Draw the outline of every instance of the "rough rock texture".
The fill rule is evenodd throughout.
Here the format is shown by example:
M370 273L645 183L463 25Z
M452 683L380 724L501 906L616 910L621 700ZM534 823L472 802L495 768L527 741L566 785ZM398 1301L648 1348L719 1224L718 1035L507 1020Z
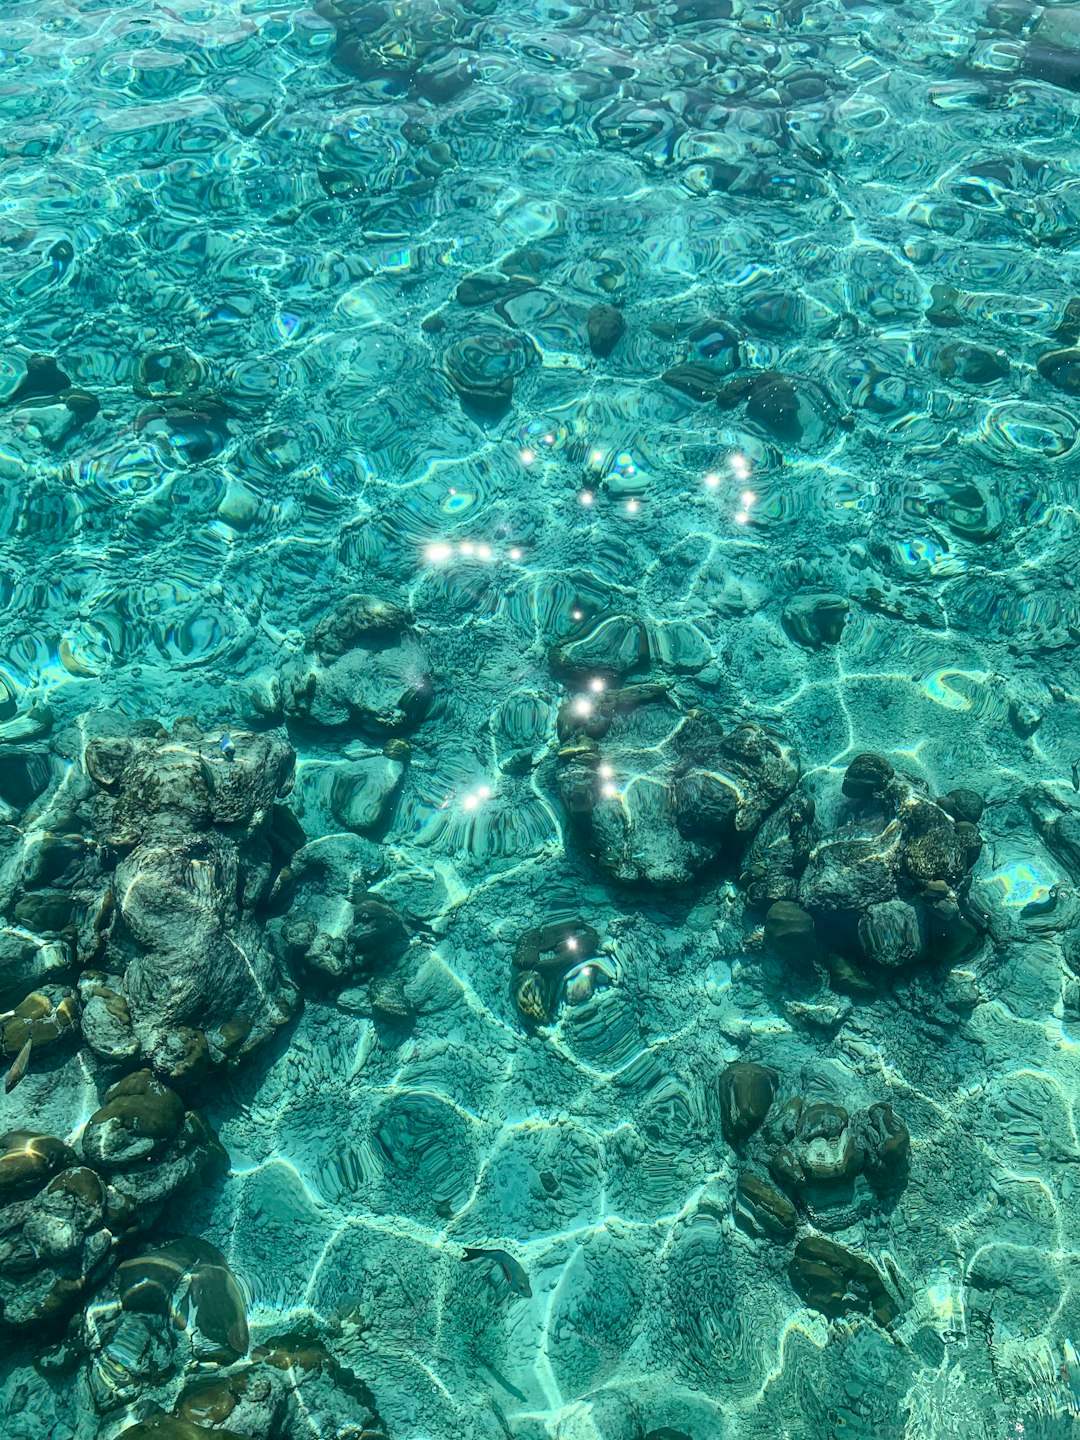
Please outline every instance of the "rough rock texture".
M745 723L726 733L713 718L699 709L681 716L672 709L660 687L642 684L569 702L560 713L560 732L565 744L560 756L559 788L565 810L602 869L618 881L668 885L685 883L712 860L736 861L759 825L789 794L798 780L798 762L787 747L755 724Z
M971 869L982 848L976 821L982 814L982 801L976 793L959 788L936 803L924 795L883 757L861 753L850 762L842 780L842 796L829 829L817 818L808 826L778 836L780 843L752 848L741 878L751 900L760 906L772 901L764 916L764 941L770 950L790 964L824 961L839 987L872 993L876 978L901 973L927 961L952 961L973 949L981 938L976 915L967 902Z

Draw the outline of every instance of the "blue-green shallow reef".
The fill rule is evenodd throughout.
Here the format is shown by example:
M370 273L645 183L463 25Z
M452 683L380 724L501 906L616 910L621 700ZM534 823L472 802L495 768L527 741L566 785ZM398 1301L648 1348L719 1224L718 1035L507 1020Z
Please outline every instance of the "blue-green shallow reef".
M1080 781L1078 530L1080 347L1080 9L1001 3L743 5L740 0L401 0L173 0L7 0L0 15L0 1012L9 1086L0 1100L0 1429L14 1440L199 1440L208 1433L274 1440L837 1440L1058 1440L1076 1429Z

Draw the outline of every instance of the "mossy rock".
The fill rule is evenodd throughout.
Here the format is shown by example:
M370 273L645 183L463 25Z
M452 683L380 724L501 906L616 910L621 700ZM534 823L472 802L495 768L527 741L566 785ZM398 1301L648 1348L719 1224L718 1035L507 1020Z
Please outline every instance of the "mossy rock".
M184 1104L176 1093L156 1079L148 1069L127 1076L108 1089L104 1104L88 1120L82 1138L83 1153L91 1164L105 1167L125 1165L148 1158L165 1150L178 1135L184 1119Z

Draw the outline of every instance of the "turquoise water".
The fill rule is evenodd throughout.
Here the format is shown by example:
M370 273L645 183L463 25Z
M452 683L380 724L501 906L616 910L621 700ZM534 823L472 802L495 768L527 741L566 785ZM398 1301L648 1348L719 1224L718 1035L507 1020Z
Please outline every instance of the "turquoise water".
M1062 1440L1079 1416L1080 674L1080 7L1025 4L543 0L3 0L0 18L0 1003L9 1089L0 1098L0 1432L11 1440L234 1436L263 1440Z

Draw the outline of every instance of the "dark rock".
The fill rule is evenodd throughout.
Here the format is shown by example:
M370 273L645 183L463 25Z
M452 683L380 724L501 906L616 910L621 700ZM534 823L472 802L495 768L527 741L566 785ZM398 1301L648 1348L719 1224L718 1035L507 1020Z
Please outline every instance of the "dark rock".
M77 1163L77 1156L65 1143L54 1137L38 1132L22 1130L13 1130L0 1135L0 1203L6 1203L10 1196L27 1188L39 1188L54 1173Z
M661 375L663 382L694 400L702 402L716 400L725 387L724 374L701 362L686 362L670 368Z
M734 1211L736 1221L743 1229L756 1236L768 1235L785 1240L793 1237L798 1225L798 1213L790 1200L777 1189L750 1171L739 1176L736 1188Z
M105 1175L118 1194L137 1208L137 1223L142 1229L152 1225L163 1203L181 1188L203 1176L223 1170L228 1159L214 1132L197 1111L187 1110L175 1092L157 1082L149 1071L140 1071L106 1090L104 1103L87 1121L80 1143L85 1161Z
M553 675L574 684L583 684L591 680L601 680L608 684L616 683L629 673L648 666L650 654L647 630L634 616L622 614L611 614L592 619L580 631L553 647L549 659ZM608 713L611 701L601 696L594 703L599 713Z
M621 311L615 306L608 304L599 304L590 309L586 318L587 331L591 352L598 358L607 358L614 350L625 331L625 321Z
M896 892L896 879L900 856L900 829L895 825L886 829L878 839L849 839L841 832L837 838L824 841L813 849L800 881L799 892L800 903L817 917L818 912L862 912L871 905L892 899Z
M946 820L946 824L906 840L904 846L904 862L907 872L916 882L924 885L932 880L942 880L952 885L961 879L967 868L967 840L957 835L955 828Z
M966 788L958 788L951 790L937 801L938 806L955 820L968 822L973 825L977 825L985 809L985 803L978 793Z
M829 594L797 595L784 609L782 619L785 630L798 643L808 649L816 650L827 644L835 644L840 641L850 608L848 602L841 596Z
M1004 351L990 351L965 342L955 341L944 345L937 355L937 365L942 375L968 384L987 385L1004 378L1011 372L1008 358Z
M62 986L47 985L32 993L15 1006L12 1017L3 1023L0 1048L5 1056L17 1056L28 1039L32 1043L32 1052L41 1052L61 1038L75 1036L80 1012L74 991Z
M816 1190L841 1185L852 1180L862 1167L863 1156L859 1141L846 1110L829 1102L818 1102L811 1104L791 1104L785 1110L783 1118L795 1119L794 1129L787 1144L776 1150L770 1158L770 1169L775 1178L791 1192L805 1200L812 1198Z
M725 1138L730 1145L738 1145L756 1131L766 1118L774 1097L777 1078L776 1073L768 1068L752 1062L736 1062L729 1065L721 1074L718 1085L721 1126Z
M892 899L869 907L859 919L858 930L859 941L866 960L885 969L900 969L915 963L924 953L924 942L918 913L912 905L900 899Z
M765 916L764 928L766 945L776 954L786 960L803 963L814 960L818 951L813 918L803 907L794 901L779 900L770 907Z
M931 286L931 304L926 313L926 318L929 323L945 328L952 328L964 324L964 316L959 307L964 297L956 287L941 283L936 283Z
M901 1189L906 1182L910 1155L910 1133L888 1103L878 1103L870 1107L860 1127L860 1142L864 1152L864 1169L872 1184L881 1192L888 1193Z
M516 974L512 985L514 1002L519 1013L527 1026L546 1025L551 1019L551 998L549 981L536 970L523 970Z
M287 663L281 672L285 714L308 725L338 729L350 726L370 735L394 735L419 723L428 711L434 690L428 657L414 635L405 628L409 619L402 607L368 596L353 596L320 621L309 640L307 654Z
M122 1262L117 1271L117 1284L121 1305L128 1312L157 1315L172 1321L190 1304L193 1324L204 1339L216 1347L223 1364L247 1355L250 1344L245 1300L224 1256L216 1247L196 1237L182 1236Z
M315 626L311 636L311 646L324 662L339 658L358 645L374 637L385 639L401 633L413 620L407 608L368 593L350 596L334 606Z
M1080 348L1066 348L1049 352L1040 357L1037 362L1037 368L1040 375L1056 388L1072 396L1080 395Z
M447 379L465 407L485 419L497 419L506 413L512 403L514 383L536 359L536 352L530 341L519 332L492 328L476 328L471 334L450 344L443 356L443 369Z
M72 387L71 379L59 367L54 357L35 352L26 359L26 373L9 398L11 403L32 399L57 397Z
M807 1236L798 1243L788 1271L793 1287L805 1303L830 1318L838 1318L847 1312L868 1313L882 1328L890 1326L899 1312L899 1305L887 1289L881 1275L871 1261L822 1236Z
M106 1169L132 1163L165 1153L179 1135L185 1113L183 1102L175 1092L154 1078L150 1071L144 1070L128 1076L111 1087L106 1093L105 1102L87 1121L82 1138L83 1153L92 1164Z
M550 974L559 975L570 967L596 955L600 947L600 936L592 926L577 918L552 922L526 931L516 943L512 958L514 967L521 970L540 970Z
M533 288L533 282L519 277L511 277L498 272L475 274L463 278L458 284L455 294L458 303L467 308L493 306L523 293Z
M745 401L747 417L776 441L801 447L813 447L827 439L841 418L828 392L815 380L768 371L729 382L720 389L717 399L721 406L730 407Z
M865 801L879 798L886 790L895 773L889 760L869 752L855 756L846 769L842 785L843 794L854 800Z

